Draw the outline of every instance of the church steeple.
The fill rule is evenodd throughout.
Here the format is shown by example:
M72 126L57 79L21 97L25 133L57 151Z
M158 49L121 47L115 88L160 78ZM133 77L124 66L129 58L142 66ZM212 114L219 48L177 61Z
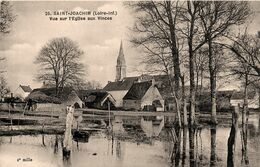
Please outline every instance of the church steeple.
M123 51L123 47L122 40L121 41L119 53L117 60L116 71L116 79L114 80L119 81L126 77L126 64Z

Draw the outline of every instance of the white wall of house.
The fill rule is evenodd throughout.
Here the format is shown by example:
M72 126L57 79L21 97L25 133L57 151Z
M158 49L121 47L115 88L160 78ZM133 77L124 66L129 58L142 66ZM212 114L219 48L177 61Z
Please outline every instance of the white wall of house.
M19 86L14 93L14 97L22 97L20 98L24 99L31 93L29 92L24 92L22 88Z
M124 100L123 103L123 108L126 110L133 109L138 110L142 110L141 104L141 100Z
M37 106L35 110L36 111L52 111L57 112L66 111L66 106L63 104L46 103L45 103L38 103L36 104Z
M157 106L156 111L164 111L164 101L161 95L156 87L152 86L147 90L147 91L141 100L124 100L123 104L125 110L126 109L132 109L141 110L145 107L143 106L152 105L153 101L158 100L161 102L162 106L163 107L158 107Z
M143 97L141 101L141 108L142 108L147 105L152 105L153 101L158 100L159 100L162 105L162 107L158 107L157 106L156 111L164 111L164 101L159 91L156 87L152 86L147 90L147 91Z
M259 106L258 95L257 98L249 99L248 102L248 108L256 109L260 107ZM238 106L238 104L242 107L244 103L244 100L242 99L232 99L230 100L231 106Z
M126 94L128 91L129 90L120 90L118 91L108 91L108 93L110 93L112 95L116 102L115 105L115 107L123 107L123 98Z

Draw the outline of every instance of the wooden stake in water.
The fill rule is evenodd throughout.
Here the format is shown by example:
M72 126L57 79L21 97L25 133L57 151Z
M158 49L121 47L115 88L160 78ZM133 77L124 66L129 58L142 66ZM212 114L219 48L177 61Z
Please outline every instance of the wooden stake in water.
M109 116L109 127L111 127L110 116L110 102L108 100L108 104Z
M72 146L72 133L71 133L73 121L74 115L73 117L74 112L74 108L72 106L68 106L70 107L67 107L67 111L68 113L66 119L66 127L64 136L63 147L63 155L65 158L69 158L70 156L70 154Z

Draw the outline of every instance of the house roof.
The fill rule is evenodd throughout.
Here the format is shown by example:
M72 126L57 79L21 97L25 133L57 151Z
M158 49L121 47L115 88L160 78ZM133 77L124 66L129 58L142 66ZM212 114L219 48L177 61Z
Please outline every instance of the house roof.
M106 92L93 92L91 93L87 96L87 97L85 101L87 102L96 103L100 102L109 94Z
M28 86L20 85L20 86L24 92L31 92L32 90L28 84Z
M45 95L45 101L41 99L40 102L57 102L57 98L59 102L70 102L74 100L78 100L75 98L78 98L77 95L71 87L64 87L61 93L57 96L56 95L56 89L54 88L39 88L35 89L30 93L29 98L31 97L31 94L37 93L41 95L41 96ZM47 99L48 97L48 100L46 100Z
M33 91L35 92L32 92L27 96L25 100L28 101L30 99L31 99L36 102L41 103L53 103L60 104L61 102L58 98L49 96L43 93L44 92L37 91Z
M232 96L231 99L232 100L240 100L244 99L245 95L244 97L244 92L242 91L235 91ZM254 96L255 98L256 92L254 91L249 91L248 94L248 99L254 99Z
M86 103L90 103L94 104L97 103L101 103L102 106L103 101L110 95L110 100L115 106L115 99L107 92L103 91L94 91L90 93L86 96L84 97L86 97L85 101Z
M152 81L148 81L144 82L138 82L134 83L127 93L123 98L125 100L138 100L142 99L145 94L147 91L152 85Z
M114 91L125 90L129 90L133 84L134 82L138 80L138 77L125 77L122 81L110 82L103 88L103 90L108 91Z

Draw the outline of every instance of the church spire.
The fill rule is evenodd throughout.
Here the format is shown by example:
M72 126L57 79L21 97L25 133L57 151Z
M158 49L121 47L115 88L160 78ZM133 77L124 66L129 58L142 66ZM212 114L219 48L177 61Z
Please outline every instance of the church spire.
M125 61L123 49L123 44L121 39L120 49L119 50L119 54L117 59L116 72L116 81L119 81L126 77L126 63Z

